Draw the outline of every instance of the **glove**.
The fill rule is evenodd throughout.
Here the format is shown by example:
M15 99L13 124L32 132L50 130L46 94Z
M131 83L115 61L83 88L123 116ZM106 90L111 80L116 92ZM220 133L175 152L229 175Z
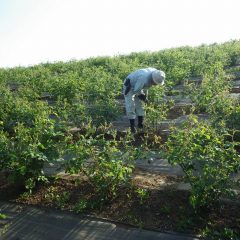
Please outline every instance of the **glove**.
M142 101L147 102L147 98L145 94L141 93L143 94L138 95L138 98Z

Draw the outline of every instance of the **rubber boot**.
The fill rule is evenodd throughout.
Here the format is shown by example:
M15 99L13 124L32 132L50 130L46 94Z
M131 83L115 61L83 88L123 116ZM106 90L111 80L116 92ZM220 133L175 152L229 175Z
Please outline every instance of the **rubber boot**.
M143 120L144 120L143 116L138 116L138 128L143 129Z
M136 132L135 125L135 119L130 119L130 124L131 132L134 133Z

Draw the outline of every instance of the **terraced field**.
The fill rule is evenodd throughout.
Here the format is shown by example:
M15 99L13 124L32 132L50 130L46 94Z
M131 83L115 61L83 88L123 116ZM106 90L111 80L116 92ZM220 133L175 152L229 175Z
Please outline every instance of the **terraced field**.
M126 56L94 58L81 61L74 61L66 63L47 63L25 68L0 69L0 197L4 199L79 212L83 212L136 225L177 231L181 229L195 233L224 236L222 239L233 239L240 232L239 221L239 212L240 124L240 41L232 41L222 44L205 45L194 48L188 47L166 50L153 53L134 53ZM121 95L123 80L132 71L149 65L166 71L166 85L149 89L149 101L145 106L147 112L144 131L139 131L135 134L130 134L128 120L125 115L123 95ZM122 216L117 209L123 207L122 203L131 201ZM147 218L141 213L145 211L149 213ZM210 209L210 215L206 214L205 209ZM182 194L180 199L177 194Z

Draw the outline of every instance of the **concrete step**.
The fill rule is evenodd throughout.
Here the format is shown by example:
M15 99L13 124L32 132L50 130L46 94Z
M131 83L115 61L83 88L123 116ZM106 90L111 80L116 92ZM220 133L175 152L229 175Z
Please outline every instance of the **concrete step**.
M173 127L177 127L184 123L184 122L188 120L189 116L190 115L183 115L174 119L167 119L162 121L158 121L155 126L159 133L167 136L170 132L170 128ZM126 132L129 128L129 121L127 117L125 116L124 116L113 122L112 123L113 128L120 132ZM198 117L200 121L202 120L206 120L208 119L208 115L206 114L197 114Z
M230 91L232 93L240 93L240 80L235 80L233 81L232 82L232 87Z
M230 73L229 72L229 76L231 76L233 81L235 80L239 80L240 78L240 71L234 71Z
M182 80L182 84L188 84L193 83L197 85L200 85L203 79L203 77L201 76L198 76L194 77L190 77L192 78Z
M240 93L230 93L230 97L237 99L240 103Z
M240 86L237 86L233 87L230 91L230 93L240 93Z
M192 108L194 105L191 100L185 100L187 99L177 102L170 110L169 110L167 118L170 119L175 119L183 115L188 114L190 113Z
M171 175L180 176L184 176L184 172L182 171L181 167L177 165L175 166L170 165L166 159L158 158L150 158L146 159L137 159L135 162L135 167L144 170L154 172L161 174ZM49 164L50 163L45 164L44 169L44 173L48 176L70 176L70 174L66 173L65 174L65 170L60 163L56 162L57 163L53 163ZM68 158L69 160L69 156L67 156L66 159Z
M184 176L184 172L182 171L181 167L177 165L175 166L170 165L166 159L157 158L154 158L150 159L137 159L136 162L136 166L141 169L153 172L161 173L162 174L180 176Z
M163 121L159 121L158 123L160 131L161 130L168 130L172 127L178 127L180 126L189 119L189 115L185 115L181 116L175 119L171 120L170 119ZM206 114L196 114L197 118L198 116L199 121L204 120L206 120L210 117Z

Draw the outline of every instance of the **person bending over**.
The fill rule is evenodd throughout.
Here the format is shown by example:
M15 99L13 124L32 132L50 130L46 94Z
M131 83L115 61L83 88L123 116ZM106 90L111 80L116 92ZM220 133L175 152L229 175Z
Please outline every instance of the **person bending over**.
M131 132L134 133L136 132L135 123L135 119L138 118L138 128L143 128L143 125L145 113L143 103L147 101L147 97L148 91L147 89L155 85L163 85L165 80L165 74L163 71L153 68L149 67L149 68L140 69L133 72L128 75L124 81L123 87L123 91L125 102L126 113L130 123Z

